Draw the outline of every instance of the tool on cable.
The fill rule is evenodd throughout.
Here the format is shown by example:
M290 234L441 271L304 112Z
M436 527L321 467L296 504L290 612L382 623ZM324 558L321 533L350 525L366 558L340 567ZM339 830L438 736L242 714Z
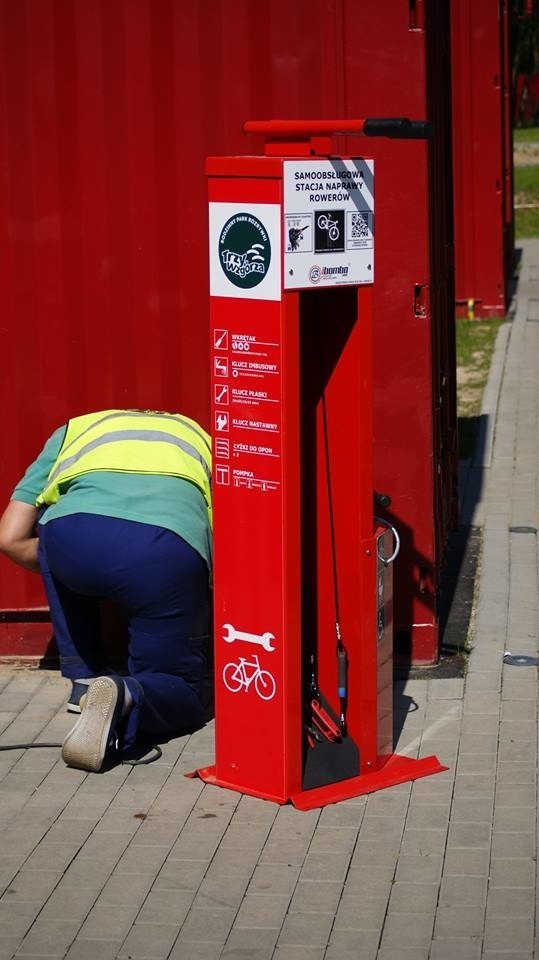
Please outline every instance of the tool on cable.
M319 701L315 700L311 701L312 715L312 722L319 734L329 742L338 742L341 738L341 732L340 727L335 724L332 718Z
M309 656L310 685L306 694L306 720L304 727L306 738L306 749L304 754L303 789L310 789L359 776L360 764L359 747L347 728L348 684L348 655L341 630L336 538L327 415L325 398L322 394L321 408L323 437L321 453L324 461L329 512L329 526L331 573L336 646L336 690L339 706L337 712L318 685L317 673L318 651L312 650Z
M324 454L329 510L329 518L335 621L337 668L337 693L339 701L339 712L338 725L333 719L323 703L317 684L314 653L310 657L311 674L310 681L310 723L305 725L309 744L312 747L323 740L332 743L336 743L346 736L347 681L348 667L348 656L341 635L335 530L332 494L326 406L324 396L322 396L322 409L324 444Z
M316 683L314 654L311 654L310 661L311 665L310 698L309 704L310 712L310 723L305 724L309 746L314 748L316 744L326 741L333 743L340 741L341 737L341 730L322 703L322 698Z
M322 396L322 409L324 444L324 452L329 510L330 539L332 562L335 621L337 668L337 689L340 707L339 720L340 734L346 737L347 682L348 670L348 655L341 635L336 543L332 491L326 403L324 394Z

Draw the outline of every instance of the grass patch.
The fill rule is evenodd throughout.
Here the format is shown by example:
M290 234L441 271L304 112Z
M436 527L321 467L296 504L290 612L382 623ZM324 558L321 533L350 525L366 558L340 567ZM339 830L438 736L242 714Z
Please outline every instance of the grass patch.
M513 129L513 138L515 143L539 142L539 127L531 127L527 128Z
M515 191L515 204L524 203L539 203L539 165L515 167L514 173ZM517 238L532 237L539 237L539 207L535 209L515 209L515 234Z
M517 239L524 238L532 238L539 237L539 208L532 210L515 210L515 235Z
M457 319L456 326L457 367L457 406L459 445L459 457L464 460L472 456L475 445L483 392L487 379L498 330L503 321L499 319L484 321Z
M537 202L539 199L539 165L531 165L529 166L522 166L516 167L514 171L515 197L516 202Z

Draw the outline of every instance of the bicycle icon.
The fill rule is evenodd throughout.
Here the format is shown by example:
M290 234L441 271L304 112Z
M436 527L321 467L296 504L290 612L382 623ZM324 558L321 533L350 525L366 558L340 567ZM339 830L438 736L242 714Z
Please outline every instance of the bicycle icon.
M239 657L239 663L231 662L227 663L223 670L223 681L230 692L236 693L243 689L245 693L253 683L257 695L262 699L267 701L272 699L276 690L275 680L269 671L261 669L258 656L254 655L250 661L243 657Z
M332 219L329 215L321 214L319 215L317 222L319 229L327 231L330 240L334 242L338 240L340 235L337 221Z

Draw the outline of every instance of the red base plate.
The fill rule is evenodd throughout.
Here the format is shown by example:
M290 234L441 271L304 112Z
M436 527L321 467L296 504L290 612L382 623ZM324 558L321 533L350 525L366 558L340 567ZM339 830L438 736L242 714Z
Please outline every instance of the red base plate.
M435 756L417 759L396 755L390 755L386 757L379 757L380 766L378 770L339 782L291 794L288 799L244 787L240 787L236 784L222 780L217 775L215 766L205 767L187 775L189 777L199 776L204 782L282 804L290 802L298 809L305 811L373 792L388 787L445 771L449 768L442 765Z

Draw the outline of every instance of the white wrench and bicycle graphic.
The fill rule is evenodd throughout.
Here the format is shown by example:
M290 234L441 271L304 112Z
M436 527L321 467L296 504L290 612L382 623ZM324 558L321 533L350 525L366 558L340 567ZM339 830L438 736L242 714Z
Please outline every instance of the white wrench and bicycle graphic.
M252 687L261 699L267 701L274 697L276 690L276 683L274 677L268 670L262 669L258 655L253 654L251 661L246 657L240 656L237 662L233 661L227 663L223 669L223 681L228 690L233 693L246 692ZM271 644L275 637L270 631L259 634L238 630L231 623L225 623L223 627L223 640L227 643L242 641L260 646L268 652L273 652L276 648Z

